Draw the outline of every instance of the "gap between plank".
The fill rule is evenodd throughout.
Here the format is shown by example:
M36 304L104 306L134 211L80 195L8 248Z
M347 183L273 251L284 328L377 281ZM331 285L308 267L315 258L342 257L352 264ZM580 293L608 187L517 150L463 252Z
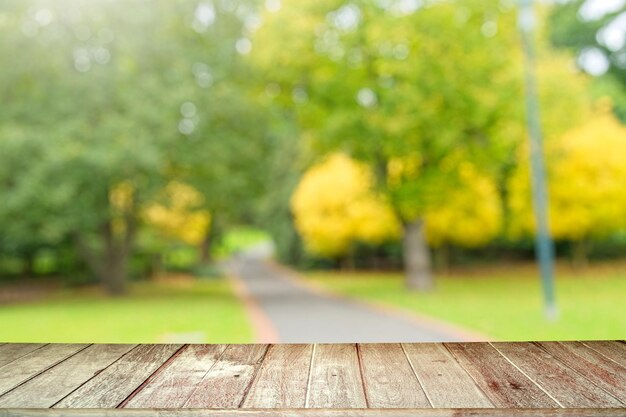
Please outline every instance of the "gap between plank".
M365 375L363 367L362 357L361 352L360 345L359 343L355 343L355 345L359 367L359 368L361 383L367 408L370 408L370 401L367 392L365 379L364 375Z
M94 374L93 376L82 383L49 407L50 409L54 407L87 383L114 364L116 363L139 346L138 344L134 344L136 345L123 354L104 368Z
M495 408L498 408L494 401L488 394L486 391L484 391L478 382L473 376L463 365L454 354L450 348L449 348L445 342L440 344L447 350L450 355L460 367L469 377L474 383L478 390L482 392L486 399L490 401Z
M317 345L315 342L312 347L312 352L309 364L309 368L308 373L306 389L305 400L304 408L309 408L310 394L310 390L312 379L313 367L314 361Z
M42 370L29 377L14 387L3 393L0 396L4 396L14 390L33 379L68 359L81 352L91 346L93 344L87 344L85 347L75 352L56 362ZM35 352L40 349L51 344L46 344L39 348L29 352L29 354ZM19 358L27 356L25 355Z
M27 355L37 351L38 350L49 345L49 343L44 343L39 347L20 356L1 366L0 365L0 369L3 367L8 365L16 361L17 360L22 358ZM2 343L0 346L8 344L9 343Z
M591 346L585 343L585 341L580 341L578 342L590 349L609 360L613 362L619 366L623 368L626 368L625 366L620 363L616 361L612 358L601 352L595 349Z
M554 397L546 390L536 381L520 368L510 359L502 352L498 349L490 342L487 343L494 349L512 365L520 372L525 376L540 389L550 398L561 408L566 408Z
M432 401L422 382L415 369L406 351L403 343L400 343L401 348L409 364L411 369L427 399L431 408L435 408Z
M189 347L189 344L184 344L166 360L135 389L122 401L114 408L124 408L127 403L164 369L177 357L185 350Z
M253 384L259 373L261 368L264 364L265 359L268 354L269 350L275 345L269 344L266 348L262 357L259 366L255 370L253 375L250 381L244 390L242 398L237 407L237 409L241 409L242 406Z
M560 363L573 372L581 377L589 383L603 391L610 396L616 399L623 404L626 404L624 400L616 397L615 395L593 381L566 363L555 356L540 344L537 342L531 342L536 346L540 348L549 355L556 361ZM587 360L575 352L570 352L585 361ZM583 346L588 347L587 344ZM606 356L599 353L604 357ZM595 352L597 351L591 349Z
M211 370L221 359L230 346L232 346L231 344L227 344L224 349L215 360L213 364L211 366L205 373L198 383L196 383L195 388L190 392L188 397L180 408L185 408L189 400L193 395L201 384L205 379L208 374Z

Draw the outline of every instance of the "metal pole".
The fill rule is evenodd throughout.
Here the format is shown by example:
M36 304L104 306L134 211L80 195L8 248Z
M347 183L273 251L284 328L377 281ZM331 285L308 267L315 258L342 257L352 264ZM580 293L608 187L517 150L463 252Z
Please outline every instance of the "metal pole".
M535 252L539 262L545 305L545 313L548 320L553 321L557 319L558 313L555 301L554 278L554 248L549 229L548 208L548 196L546 183L545 166L542 147L542 135L540 123L540 114L535 75L534 27L535 23L533 0L520 0L519 26L523 44L524 56L526 114L529 134L531 179L534 211L536 222Z

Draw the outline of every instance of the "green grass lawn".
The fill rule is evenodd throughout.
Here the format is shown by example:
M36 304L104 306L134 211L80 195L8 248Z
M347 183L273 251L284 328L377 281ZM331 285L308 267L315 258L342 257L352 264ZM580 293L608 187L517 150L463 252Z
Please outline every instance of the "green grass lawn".
M542 314L541 288L534 268L510 266L488 270L451 273L438 278L437 289L430 294L421 294L405 290L401 273L365 273L317 272L308 274L309 278L334 291L356 298L388 304L448 321L501 340L626 339L626 268L592 268L583 273L576 273L565 268L558 273L556 288L560 316L557 322L550 323L545 320Z
M237 343L251 342L251 329L244 308L232 292L230 284L227 280L197 280L184 278L131 284L129 295L121 298L111 298L103 295L95 289L85 290L62 290L41 301L29 303L0 306L0 342L108 342L115 343L182 342Z

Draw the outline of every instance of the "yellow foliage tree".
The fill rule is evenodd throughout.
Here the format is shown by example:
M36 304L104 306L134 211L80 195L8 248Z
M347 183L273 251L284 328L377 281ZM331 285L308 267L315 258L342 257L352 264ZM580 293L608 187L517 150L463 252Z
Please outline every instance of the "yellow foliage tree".
M386 240L399 238L400 226L395 216L384 200L373 192L373 178L367 167L354 161L344 154L334 154L321 163L310 168L302 177L291 199L291 207L294 215L295 225L307 248L311 253L322 256L337 257L348 253L352 244L357 241L369 243L380 243Z
M205 237L209 227L211 219L208 211L202 209L203 196L191 186L180 182L172 181L164 188L161 198L161 202L155 202L148 205L144 211L145 221L166 237L176 239L192 245L199 245Z
M487 176L480 173L470 163L462 163L458 170L459 180L455 186L445 191L446 201L438 207L434 207L425 213L426 235L431 246L439 247L447 243L465 247L478 247L486 244L500 233L502 226L503 213L501 201L494 181Z
M594 115L589 122L564 134L547 145L550 216L551 231L555 238L569 240L583 244L591 238L603 236L626 227L626 128L606 109ZM514 237L533 234L535 229L531 203L527 156L525 161L521 161L517 171L511 178L509 204L512 217L510 232ZM584 246L579 245L578 257L584 256Z
M373 176L366 166L342 154L335 154L305 173L291 200L296 226L310 252L324 256L341 256L347 253L354 242L379 243L386 240L399 238L401 227L399 221L388 204L374 193ZM479 173L471 164L462 163L459 169L459 181L448 189L438 191L446 193L445 201L425 213L427 239L431 245L436 247L448 243L469 247L484 245L501 231L502 211L496 187L491 179ZM412 161L397 160L388 168L398 176L404 171L413 169Z

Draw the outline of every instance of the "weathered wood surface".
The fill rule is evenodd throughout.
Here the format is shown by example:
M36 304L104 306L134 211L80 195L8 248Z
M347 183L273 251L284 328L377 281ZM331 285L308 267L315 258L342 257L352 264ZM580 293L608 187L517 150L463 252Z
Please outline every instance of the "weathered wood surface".
M0 417L512 417L624 417L624 410L620 409L518 409L514 410L506 409L277 409L221 409L217 410L195 409L134 409L122 408L119 409L0 409Z
M243 404L244 408L305 408L309 372L311 364L313 345L290 344L292 345L274 345L269 348L267 354Z
M268 349L268 345L230 345L214 366L210 369L183 406L190 408L239 408L242 404L254 377Z
M0 367L1 367L31 352L44 346L44 344L36 344L34 343L30 344L16 343L14 344L4 344L0 345Z
M55 408L116 408L127 398L148 378L171 357L182 346L178 345L141 345L124 355L117 361L55 404Z
M321 344L316 346L311 367L311 372L309 388L307 395L306 407L315 408L367 408L365 394L362 381L357 348L354 344Z
M506 415L567 416L626 416L626 343L619 341L579 342L376 344L258 345L138 345L0 344L0 417L11 416L110 415L147 416L202 415L220 417L240 415L253 416L390 416L502 416Z
M489 408L494 407L470 376L445 347L440 344L425 343L423 344L404 344L403 347L418 379L433 407L438 408Z
M47 345L39 349L34 350L18 359L10 362L0 368L0 394L3 394L59 363L81 350L89 345L55 344L57 345Z
M33 378L0 397L0 408L14 404L27 404L31 407L44 408L52 407L60 399L65 397L90 379L95 375L110 365L131 349L135 345L112 345L105 344L90 346L55 366L48 371Z

